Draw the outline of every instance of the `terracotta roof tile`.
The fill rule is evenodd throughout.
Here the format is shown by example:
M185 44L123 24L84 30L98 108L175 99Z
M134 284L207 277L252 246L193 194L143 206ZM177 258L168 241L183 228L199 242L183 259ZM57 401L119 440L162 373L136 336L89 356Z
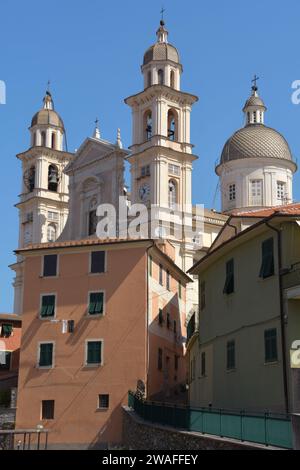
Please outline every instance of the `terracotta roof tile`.
M282 205L270 208L260 209L254 209L247 211L239 211L237 210L232 213L232 216L247 217L255 217L262 218L269 217L274 214L293 215L300 215L300 203Z

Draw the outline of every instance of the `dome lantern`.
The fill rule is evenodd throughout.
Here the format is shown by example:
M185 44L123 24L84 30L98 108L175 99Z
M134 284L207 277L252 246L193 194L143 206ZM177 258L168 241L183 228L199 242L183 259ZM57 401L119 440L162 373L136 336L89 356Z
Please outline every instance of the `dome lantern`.
M31 135L31 147L39 146L51 148L58 150L63 150L63 140L65 132L63 120L61 118L54 108L54 104L52 96L48 88L43 99L43 107L33 116L30 129Z

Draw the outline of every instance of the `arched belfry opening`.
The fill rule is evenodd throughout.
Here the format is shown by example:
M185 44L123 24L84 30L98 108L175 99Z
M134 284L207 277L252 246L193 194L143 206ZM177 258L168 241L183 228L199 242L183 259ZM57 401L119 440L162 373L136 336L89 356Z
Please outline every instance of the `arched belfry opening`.
M163 85L164 83L164 71L161 69L159 69L158 72L158 83L159 85Z
M178 199L177 183L174 179L170 179L172 180L169 180L168 189L168 198L169 208L174 209L175 209L176 205L177 205Z
M53 192L57 192L58 188L59 178L58 173L58 169L55 165L51 164L48 168L48 190Z
M46 147L46 133L47 132L43 131L41 133L41 145L42 147Z
M172 109L171 108L168 112L168 138L173 141L177 141L178 139L178 117L176 111L175 111Z
M51 147L52 149L56 149L56 135L54 131L51 136Z
M174 70L171 70L170 75L170 86L171 88L175 88L175 74Z
M153 134L152 121L152 114L151 110L147 110L144 114L144 134L145 140L150 140Z

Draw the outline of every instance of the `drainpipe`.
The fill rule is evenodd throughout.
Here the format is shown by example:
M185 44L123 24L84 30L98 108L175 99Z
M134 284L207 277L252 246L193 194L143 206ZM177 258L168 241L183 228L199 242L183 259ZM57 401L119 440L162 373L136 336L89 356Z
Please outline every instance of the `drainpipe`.
M274 227L267 222L265 223L269 228L277 233L277 241L278 263L278 268L279 272L278 274L279 284L280 306L280 311L282 347L283 374L284 392L285 410L288 415L289 411L289 405L288 384L287 361L286 339L285 322L284 300L283 291L283 286L282 263L282 237L281 230Z
M148 391L149 383L149 356L150 358L149 349L149 253L150 249L154 247L156 245L155 244L154 240L151 240L151 244L147 249L146 251L147 255L147 278L146 297L147 295L146 304L146 311L147 309L146 316L147 327L146 346L147 355L146 360L147 361L146 368L146 398L150 397L149 396L149 389Z

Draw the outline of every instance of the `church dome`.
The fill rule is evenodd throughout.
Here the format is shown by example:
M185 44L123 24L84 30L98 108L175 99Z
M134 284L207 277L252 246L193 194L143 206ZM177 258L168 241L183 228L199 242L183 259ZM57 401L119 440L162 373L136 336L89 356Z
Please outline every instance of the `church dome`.
M43 101L44 103L43 108L34 115L31 122L31 127L38 125L48 125L58 127L64 129L64 125L63 121L59 115L54 109L52 97L49 91L47 91Z
M31 125L32 127L36 125L49 125L64 128L64 124L61 118L56 111L52 110L44 109L42 109L34 115L32 119Z
M178 64L180 63L179 54L175 47L168 43L156 43L147 50L144 55L143 65L147 65L150 61L164 61L168 60L174 62Z
M220 163L222 164L234 160L249 158L273 158L293 161L292 155L288 144L284 137L277 131L262 124L251 124L235 132L227 141L223 149Z
M260 97L261 96L256 95L252 95L246 102L244 107L243 110L244 112L248 107L252 106L264 108L266 111L266 109L265 105L263 101Z

